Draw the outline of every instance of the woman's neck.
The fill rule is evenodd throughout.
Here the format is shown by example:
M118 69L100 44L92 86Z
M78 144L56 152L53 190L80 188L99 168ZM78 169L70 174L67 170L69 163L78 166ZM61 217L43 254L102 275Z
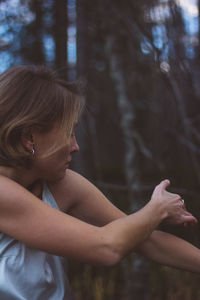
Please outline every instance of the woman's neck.
M24 187L28 189L29 189L29 186L31 186L40 179L32 172L31 171L21 167L16 168L12 168L8 167L0 166L0 175L6 176L7 177L18 183Z
M15 168L0 166L0 175L7 177L21 185L30 191L38 197L42 198L41 197L42 187L42 180L39 179L34 173L29 170L25 169L21 167Z

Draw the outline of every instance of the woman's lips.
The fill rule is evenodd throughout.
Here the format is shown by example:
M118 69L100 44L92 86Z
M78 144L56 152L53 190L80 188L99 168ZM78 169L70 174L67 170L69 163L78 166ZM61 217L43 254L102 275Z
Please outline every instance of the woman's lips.
M71 160L67 162L66 161L66 166L70 166L69 165L71 161Z

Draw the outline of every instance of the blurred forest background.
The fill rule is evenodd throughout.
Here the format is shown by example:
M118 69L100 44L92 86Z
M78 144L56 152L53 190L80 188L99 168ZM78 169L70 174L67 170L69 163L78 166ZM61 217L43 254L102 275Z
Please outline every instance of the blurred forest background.
M200 218L200 70L200 0L195 0L74 0L0 0L0 72L13 65L26 64L44 64L59 71L60 75L68 80L82 80L87 104L76 134L82 151L74 157L73 168L94 182L114 204L128 213L138 210L149 200L154 186L167 177L172 181L169 190L182 195L188 208L196 217ZM98 268L70 261L69 278L77 299L94 300L166 300L195 300L200 299L199 279L198 275L161 266L133 254L123 261L119 266L112 268ZM200 227L186 228L161 225L160 229L182 237L200 248Z

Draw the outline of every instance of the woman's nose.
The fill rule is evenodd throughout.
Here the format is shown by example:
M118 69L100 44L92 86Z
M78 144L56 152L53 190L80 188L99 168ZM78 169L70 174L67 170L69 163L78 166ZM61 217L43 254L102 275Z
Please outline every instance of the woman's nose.
M71 152L78 152L79 150L79 146L75 137L74 137L71 148Z

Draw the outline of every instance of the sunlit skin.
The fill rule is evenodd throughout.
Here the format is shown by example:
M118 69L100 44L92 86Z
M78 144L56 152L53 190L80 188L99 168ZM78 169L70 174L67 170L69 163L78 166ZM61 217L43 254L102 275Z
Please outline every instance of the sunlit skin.
M22 142L25 148L29 151L34 148L35 152L32 166L28 169L22 168L0 168L1 180L0 191L1 195L0 226L2 231L29 246L52 254L69 257L85 262L110 266L116 264L132 251L136 251L160 263L198 273L200 269L200 254L198 249L187 242L169 234L163 233L155 230L160 223L168 218L171 224L196 224L198 220L186 211L179 195L171 194L165 190L170 185L168 180L163 181L156 187L148 204L138 212L127 216L110 202L97 188L79 174L68 169L73 153L77 152L79 148L74 133L71 136L68 144L63 146L62 133L55 123L53 127L48 133L43 134L33 129L28 135L22 136ZM49 188L61 210L60 212L48 206L42 201L37 201L41 198L42 180L47 181ZM48 156L46 154L54 145L58 150ZM14 181L20 184L18 186Z

